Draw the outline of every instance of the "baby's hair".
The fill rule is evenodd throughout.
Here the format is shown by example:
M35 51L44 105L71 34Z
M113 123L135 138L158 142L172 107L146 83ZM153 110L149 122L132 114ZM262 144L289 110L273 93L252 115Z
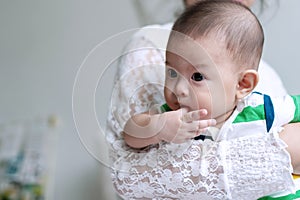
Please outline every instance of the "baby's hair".
M228 0L203 0L188 8L176 21L172 29L176 32L182 33L194 39L202 39L211 35L224 44L227 51L236 64L241 65L244 67L249 68L257 69L261 57L264 40L264 35L262 27L259 21L249 8L239 3Z

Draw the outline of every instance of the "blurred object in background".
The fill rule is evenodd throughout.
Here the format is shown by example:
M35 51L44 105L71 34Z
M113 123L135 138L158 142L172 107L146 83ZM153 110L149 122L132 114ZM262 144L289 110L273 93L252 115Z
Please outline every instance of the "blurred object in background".
M0 200L39 200L48 199L53 181L53 173L55 166L55 162L56 130L59 119L55 116L51 115L46 117L41 117L31 120L9 122L0 124Z
M184 8L184 5L182 0L156 0L148 1L134 0L133 3L135 7L138 17L139 21L141 25L156 24L168 23L174 21L182 12Z
M142 25L157 24L162 24L172 22L182 13L184 9L184 5L183 0L156 0L148 1L134 0L133 2L136 12L138 16L139 22ZM261 1L256 1L251 9L259 18L263 23L266 23L272 19L277 13L281 3L277 0L263 0Z

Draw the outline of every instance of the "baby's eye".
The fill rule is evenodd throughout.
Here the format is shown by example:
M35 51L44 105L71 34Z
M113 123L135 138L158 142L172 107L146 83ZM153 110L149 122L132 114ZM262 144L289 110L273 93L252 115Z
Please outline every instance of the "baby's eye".
M191 78L192 80L197 81L202 81L204 78L202 74L198 72L197 72L195 73L191 76Z
M178 77L177 76L177 72L176 71L172 69L168 69L168 73L169 77L174 78Z

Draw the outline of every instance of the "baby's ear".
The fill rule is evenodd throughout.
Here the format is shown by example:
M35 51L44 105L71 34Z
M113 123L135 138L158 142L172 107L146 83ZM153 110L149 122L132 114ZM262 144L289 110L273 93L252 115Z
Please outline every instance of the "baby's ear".
M259 79L258 72L255 70L249 69L251 70L245 70L245 71L241 73L237 88L237 92L236 95L237 99L240 99L244 97L249 94L249 93L253 91L257 84Z

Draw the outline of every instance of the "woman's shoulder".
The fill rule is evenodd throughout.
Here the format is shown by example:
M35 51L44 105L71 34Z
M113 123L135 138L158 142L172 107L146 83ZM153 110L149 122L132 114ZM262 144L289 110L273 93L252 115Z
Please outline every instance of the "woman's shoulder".
M158 47L165 47L167 43L170 32L173 25L173 23L168 23L166 24L158 24L148 25L141 28L137 30L137 31L133 36L131 39L131 42L140 41L146 41Z
M273 96L282 96L287 94L286 90L282 81L280 77L274 68L269 65L268 63L261 59L258 70L259 76L259 80L258 84L255 89L255 91L259 91L259 92Z
M173 25L173 22L169 23L163 24L157 24L147 25L143 27L136 29L138 30L134 33L133 38L134 40L134 38L143 37L147 37L148 34L154 32L161 31L170 32L171 29Z
M165 52L161 51L161 50L165 50L166 48L169 36L173 23L168 23L166 24L158 24L148 25L141 28L135 30L132 34L125 46L124 51L128 52L137 49L144 49L144 51L148 50L150 51L154 49L161 49L155 53L159 53L159 57L164 57Z
M164 24L155 24L147 25L141 28L141 30L146 29L152 29L150 28L158 29L171 30L174 23L172 22Z

